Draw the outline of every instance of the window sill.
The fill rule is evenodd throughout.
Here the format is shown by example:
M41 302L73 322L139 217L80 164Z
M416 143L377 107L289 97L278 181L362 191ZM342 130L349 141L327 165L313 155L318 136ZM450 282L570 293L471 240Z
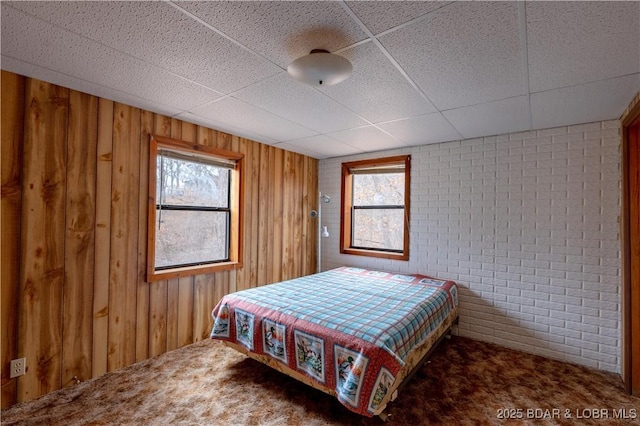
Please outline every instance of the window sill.
M172 279L218 272L243 268L242 267L242 263L234 261L228 261L230 262L225 262L203 265L169 269L158 271L147 271L147 281L150 282Z
M370 250L364 249L342 248L340 252L344 254L372 257L387 259L409 261L409 253L395 253L383 251Z

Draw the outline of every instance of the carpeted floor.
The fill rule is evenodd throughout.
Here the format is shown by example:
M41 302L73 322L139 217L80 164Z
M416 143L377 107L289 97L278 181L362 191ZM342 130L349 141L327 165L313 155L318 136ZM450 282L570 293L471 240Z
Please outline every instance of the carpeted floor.
M15 406L1 413L2 425L236 425L307 425L382 424L379 418L369 419L353 414L328 395L308 387L214 341L206 340L72 387L49 394L37 400ZM610 425L640 424L640 399L625 394L619 376L547 359L455 336L443 344L403 391L390 409L392 416L387 424L408 425L549 424Z

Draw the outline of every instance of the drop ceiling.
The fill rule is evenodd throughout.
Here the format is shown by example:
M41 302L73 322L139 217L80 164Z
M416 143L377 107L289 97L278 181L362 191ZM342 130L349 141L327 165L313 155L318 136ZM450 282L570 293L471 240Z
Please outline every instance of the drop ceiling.
M640 2L525 2L273 1L31 2L1 1L1 65L4 69L322 159L366 152L618 118L640 88ZM286 74L287 64L314 49L324 49L347 57L354 66L353 76L336 86L313 88L295 81Z

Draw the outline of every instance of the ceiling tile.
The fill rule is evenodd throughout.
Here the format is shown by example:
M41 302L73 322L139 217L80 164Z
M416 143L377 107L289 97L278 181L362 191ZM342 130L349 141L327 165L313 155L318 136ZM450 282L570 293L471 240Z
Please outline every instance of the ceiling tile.
M356 128L328 134L331 137L351 146L359 149L365 152L392 149L406 146L403 142L397 139L374 126L365 126L367 127Z
M420 145L461 139L462 137L441 113L434 113L378 124L379 127L408 145Z
M521 95L525 93L518 21L518 7L516 2L456 2L431 13L423 20L380 37L382 43L439 110L443 110Z
M383 2L373 1L346 1L348 7L352 10L371 32L375 35L417 18L444 6L451 2L435 1L398 1L393 3L393 8Z
M633 98L634 94L640 91L640 74L627 76L537 93L531 95L531 103L532 119L534 128L539 129L611 119L618 119Z
M280 143L274 144L275 147L283 150L297 153L308 156L313 158L320 159L327 158L322 155L305 147L298 146L287 142L282 142Z
M280 68L233 43L165 2L128 1L118 2L73 2L55 2L53 6L46 2L12 2L11 5L41 19L167 70L221 92L228 93L280 72ZM77 54L83 53L78 49Z
M110 48L55 26L38 20L3 4L2 9L2 56L32 64L36 57L40 68L51 70L92 83L177 109L187 109L219 98L221 94ZM26 33L23 29L38 26L38 31ZM5 43L9 38L12 43Z
M210 119L188 112L184 112L175 116L175 118L191 123L217 130L265 144L272 145L276 144L278 141L269 138L261 134L256 134L246 130L247 129L233 126L227 123Z
M223 123L257 135L261 135L275 141L282 141L303 138L316 134L316 132L289 121L281 117L253 106L231 97L228 97L191 110L190 112L210 120Z
M640 72L640 2L565 2L526 2L528 52L530 89L534 92L583 83Z
M464 138L475 138L475 137L496 135L527 130L530 130L530 112L528 96L520 96L518 97L450 110L442 112L445 116Z
M362 150L357 148L336 140L325 135L318 135L307 138L290 141L275 145L284 149L301 150L314 153L313 158L325 158L350 155L365 152Z
M211 2L178 2L179 5L237 41L273 61L284 69L294 60L309 53L313 49L322 49L333 51L350 45L366 38L365 34L337 2L292 1L237 1L227 2L215 1Z
M253 85L234 94L235 97L259 108L270 111L317 132L331 132L366 125L365 121L349 110L317 90L293 80L288 74L283 72L281 74Z
M369 42L344 51L340 54L350 59L354 68L352 76L338 85L323 87L320 90L358 114L373 123L392 120L404 117L424 114L435 110L432 104L418 93L389 61L375 44Z

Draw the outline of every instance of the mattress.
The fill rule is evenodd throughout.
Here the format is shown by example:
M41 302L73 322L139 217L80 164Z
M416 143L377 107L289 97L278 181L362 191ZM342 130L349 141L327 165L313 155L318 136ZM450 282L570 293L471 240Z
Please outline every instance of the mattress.
M418 275L396 274L350 267L342 267L333 270L237 292L224 296L212 312L214 323L210 337L225 341L231 346L262 362L312 386L333 395L350 410L365 416L380 414L401 382L420 359L450 327L457 315L457 287L454 282Z

